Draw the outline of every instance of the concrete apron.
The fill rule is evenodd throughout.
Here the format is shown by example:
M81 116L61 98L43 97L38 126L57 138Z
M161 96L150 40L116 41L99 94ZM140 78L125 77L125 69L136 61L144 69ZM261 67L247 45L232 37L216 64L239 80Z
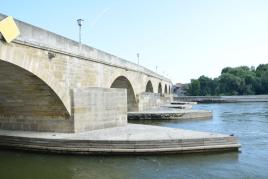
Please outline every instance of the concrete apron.
M95 155L101 154L114 155L118 155L131 154L135 155L148 154L184 153L186 153L220 151L238 151L240 145L236 137L228 135L204 132L198 132L194 131L170 128L146 125L128 124L127 126L121 127L116 127L85 132L75 133L58 133L40 132L16 131L0 130L0 147L4 148L19 149L33 151L51 152L56 153L72 154Z
M174 111L168 110L162 110L158 111L151 111L133 112L128 112L128 119L131 120L171 120L190 119L208 119L212 118L213 115L211 111L201 110L178 110Z

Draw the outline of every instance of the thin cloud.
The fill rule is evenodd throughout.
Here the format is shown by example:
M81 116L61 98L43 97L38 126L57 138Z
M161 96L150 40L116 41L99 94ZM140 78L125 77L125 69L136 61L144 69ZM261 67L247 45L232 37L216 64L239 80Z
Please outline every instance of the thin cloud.
M90 25L92 29L94 27L95 27L98 22L110 9L111 8L106 8L104 9L97 14L93 20Z

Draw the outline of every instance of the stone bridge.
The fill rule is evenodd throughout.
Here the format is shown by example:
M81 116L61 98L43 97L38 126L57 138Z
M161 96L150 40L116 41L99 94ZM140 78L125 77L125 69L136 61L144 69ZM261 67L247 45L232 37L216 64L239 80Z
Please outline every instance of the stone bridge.
M170 80L148 69L115 56L94 48L85 45L81 45L75 41L66 38L56 34L20 21L16 20L16 23L20 31L20 36L10 43L6 43L0 34L0 128L6 129L40 131L73 132L97 129L114 126L126 125L126 115L127 111L139 111L159 105L161 101L169 96L172 84ZM0 21L7 17L0 14ZM122 89L112 89L114 88L124 88Z

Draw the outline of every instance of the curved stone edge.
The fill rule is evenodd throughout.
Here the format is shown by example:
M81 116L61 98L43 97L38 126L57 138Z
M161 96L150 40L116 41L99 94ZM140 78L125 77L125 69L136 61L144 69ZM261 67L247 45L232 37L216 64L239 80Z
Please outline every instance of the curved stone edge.
M118 141L96 140L81 140L59 139L52 139L34 138L26 137L4 136L0 136L0 147L10 149L17 149L27 151L33 151L51 153L67 154L90 155L134 155L153 154L151 155L160 154L177 154L190 153L213 152L234 151L238 151L241 146L238 142L236 138L231 136L229 137L204 138L196 139L161 140L133 141Z

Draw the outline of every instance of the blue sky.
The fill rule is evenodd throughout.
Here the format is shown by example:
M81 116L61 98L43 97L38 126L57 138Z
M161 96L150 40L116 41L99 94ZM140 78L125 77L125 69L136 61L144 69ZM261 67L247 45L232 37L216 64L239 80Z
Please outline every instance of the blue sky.
M80 0L73 1L51 0L39 1L35 0L0 0L0 13L13 16L18 19L49 30L72 39L78 40L78 27L76 23L76 19L81 18L85 20L83 27L82 38L83 43L108 52L125 59L137 63L136 53L140 53L140 64L152 70L156 70L157 65L157 72L165 75L172 79L173 83L180 82L182 83L189 82L191 78L197 78L203 74L210 77L217 77L220 73L222 68L228 66L238 66L243 65L252 66L256 66L261 63L268 63L268 1L264 0L170 0L163 1L157 0Z

